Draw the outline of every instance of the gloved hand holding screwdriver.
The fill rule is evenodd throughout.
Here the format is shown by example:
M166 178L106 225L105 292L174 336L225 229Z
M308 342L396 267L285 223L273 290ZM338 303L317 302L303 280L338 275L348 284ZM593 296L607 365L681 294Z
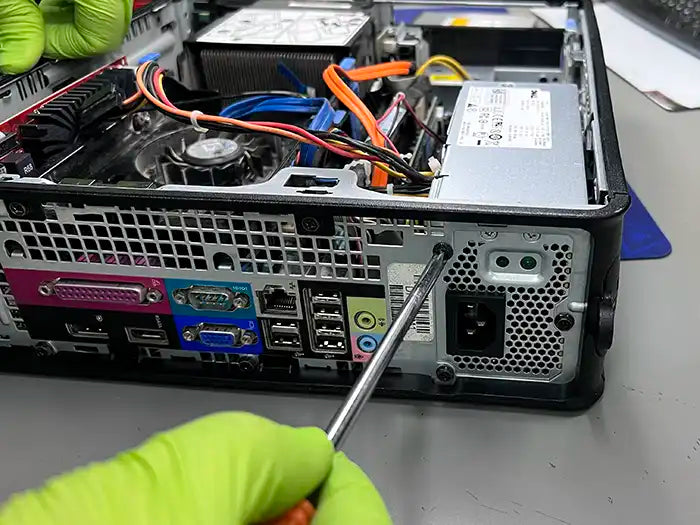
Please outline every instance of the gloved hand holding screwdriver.
M153 437L137 448L122 453L107 462L94 464L48 481L44 487L13 496L0 511L0 525L96 524L103 525L247 525L263 523L285 513L322 485L313 525L384 525L392 523L381 498L366 475L341 452L335 452L325 433L317 428L291 428L248 413L220 413L205 417ZM298 525L288 519L286 525Z
M262 523L281 515L322 486L313 525L383 525L392 523L380 496L366 475L342 453L336 453L324 432L317 428L291 428L247 413L221 413L206 417L153 437L139 447L123 453L108 461L88 466L50 480L42 488L15 495L0 508L0 525L88 524L119 525L161 524L246 525ZM29 70L43 56L58 59L72 59L101 54L118 48L128 30L132 11L132 0L42 0L38 6L34 0L0 0L0 73L17 74Z

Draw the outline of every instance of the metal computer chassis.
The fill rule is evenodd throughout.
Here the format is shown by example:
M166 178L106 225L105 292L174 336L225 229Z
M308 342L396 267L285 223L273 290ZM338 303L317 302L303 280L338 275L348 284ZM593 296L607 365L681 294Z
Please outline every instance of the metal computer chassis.
M324 170L285 169L264 185L222 192L9 183L0 183L0 262L3 268L0 370L269 390L333 392L347 390L372 353L436 242L449 242L456 252L377 390L379 395L576 409L591 405L604 391L603 358L611 345L619 272L622 217L630 202L621 164L600 42L590 5L585 6L599 138L597 159L607 182L607 205L579 210L484 206L418 199L381 197L356 188L353 172L338 170L336 187L311 190L285 185L290 176L328 175ZM496 333L474 351L462 352L453 335L456 311L483 306ZM515 259L532 255L537 265L531 271L495 272L496 259L505 254Z

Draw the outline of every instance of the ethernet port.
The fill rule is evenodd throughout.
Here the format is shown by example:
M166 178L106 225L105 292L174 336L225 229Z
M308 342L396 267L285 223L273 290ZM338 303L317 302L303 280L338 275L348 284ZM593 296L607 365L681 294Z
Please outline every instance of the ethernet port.
M297 316L297 298L296 294L287 292L283 286L277 285L266 285L262 291L258 291L257 294L261 314L269 314Z
M447 353L453 355L479 355L491 357L502 357L504 352L505 308L505 297L501 296L466 294L450 292L446 295L447 335Z

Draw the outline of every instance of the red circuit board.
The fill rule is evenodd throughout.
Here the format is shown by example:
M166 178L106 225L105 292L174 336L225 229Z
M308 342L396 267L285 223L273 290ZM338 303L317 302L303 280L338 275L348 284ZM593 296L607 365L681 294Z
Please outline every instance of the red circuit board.
M37 103L31 106L0 124L0 132L8 134L17 131L20 125L27 122L29 115L44 105L85 82L95 77L107 69L114 67L127 65L126 57L122 57L117 60L98 69L81 78L59 90Z

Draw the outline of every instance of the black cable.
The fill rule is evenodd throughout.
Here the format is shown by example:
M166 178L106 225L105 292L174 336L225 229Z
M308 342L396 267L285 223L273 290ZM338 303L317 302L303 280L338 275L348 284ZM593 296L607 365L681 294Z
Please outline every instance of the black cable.
M311 132L315 135L325 140L330 139L345 143L352 146L357 149L378 157L395 169L408 177L415 182L422 183L429 183L433 178L427 177L408 164L403 158L387 150L367 142L360 141L346 136L335 133L327 132Z

